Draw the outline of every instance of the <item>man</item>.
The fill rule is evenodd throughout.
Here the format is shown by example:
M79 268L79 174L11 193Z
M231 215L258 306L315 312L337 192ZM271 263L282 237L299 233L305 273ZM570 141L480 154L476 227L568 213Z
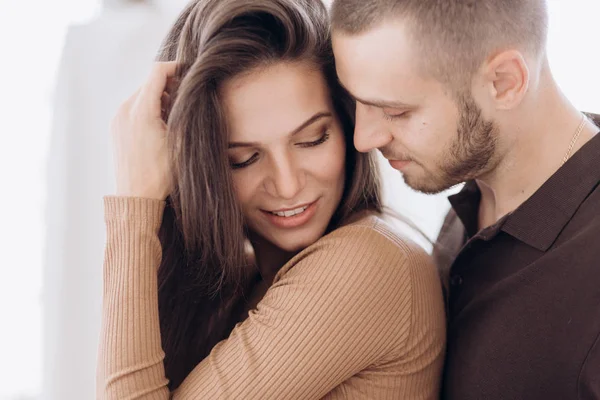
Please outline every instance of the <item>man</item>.
M448 332L447 359L443 382L444 399L600 399L600 141L598 116L584 116L564 97L552 77L546 53L547 9L543 0L335 0L332 7L332 35L339 79L356 101L355 146L363 152L378 148L411 187L426 193L436 193L466 181L463 191L449 198L453 209L448 215L438 241L438 258L448 297Z

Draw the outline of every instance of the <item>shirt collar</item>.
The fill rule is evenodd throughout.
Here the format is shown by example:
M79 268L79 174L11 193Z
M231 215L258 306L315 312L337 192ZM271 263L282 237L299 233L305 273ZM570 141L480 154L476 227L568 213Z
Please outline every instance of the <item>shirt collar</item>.
M460 192L448 197L452 207L465 228L468 237L474 236L478 230L478 211L481 198L481 193L477 184L475 181L467 181Z
M597 134L578 151L527 200L499 224L498 228L519 240L541 251L547 251L555 241L560 233L576 212L579 207L600 181L600 134ZM474 236L477 232L477 225L478 211L481 194L477 185L474 181L469 181L460 193L449 197L450 203L464 225L469 237ZM596 125L600 125L600 116L589 114Z

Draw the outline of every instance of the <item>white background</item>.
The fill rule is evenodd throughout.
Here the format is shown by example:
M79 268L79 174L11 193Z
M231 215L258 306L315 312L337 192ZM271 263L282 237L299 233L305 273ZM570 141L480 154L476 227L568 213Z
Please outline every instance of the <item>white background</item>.
M58 193L72 171L50 179L47 171L61 171L53 163L66 161L61 158L79 154L79 140L56 142L50 154L50 143L56 133L51 129L55 80L68 25L73 23L84 24L98 17L103 10L99 0L0 0L0 180L0 375L0 399L45 399L78 400L93 397L93 355L96 350L94 333L99 323L97 282L88 283L94 299L87 301L63 283L73 276L73 266L58 265L46 255L71 251L70 242L63 248L54 247L63 229L46 225L47 221L61 221L62 215L49 201L49 193ZM552 69L563 90L581 110L600 112L600 53L593 50L598 41L597 17L600 13L600 0L550 0L551 20L549 46ZM435 235L447 206L443 197L419 195L406 188L397 174L386 166L385 175L388 200L393 207L409 216L431 236ZM65 331L76 332L66 345L50 349L54 342L48 339ZM88 265L74 266L84 273L98 277L102 259ZM99 221L98 208L84 208L80 215L93 221ZM100 176L106 176L106 163L82 167L81 172L91 169ZM139 75L124 84L124 88L135 87L143 80L146 71L141 66ZM54 375L64 377L57 385L73 385L72 390L60 391L49 382ZM161 32L147 36L147 48L154 49ZM48 293L59 293L67 299L68 307L55 301ZM102 232L97 232L90 246L96 249L101 247ZM137 21L135 12L128 9L120 15ZM91 91L87 96L102 105L104 99ZM74 230L86 221L77 220L64 228ZM118 46L118 41L98 40L105 47ZM113 62L125 64L129 61L147 65L146 61L120 59ZM82 325L89 325L92 334L83 334ZM77 198L77 193L67 192L64 196ZM75 105L70 111L75 114L81 111ZM145 43L143 34L135 43ZM78 304L84 308L72 313ZM89 222L94 231L99 226ZM72 348L77 354L67 355ZM86 87L74 87L82 92ZM80 372L84 378L75 375Z

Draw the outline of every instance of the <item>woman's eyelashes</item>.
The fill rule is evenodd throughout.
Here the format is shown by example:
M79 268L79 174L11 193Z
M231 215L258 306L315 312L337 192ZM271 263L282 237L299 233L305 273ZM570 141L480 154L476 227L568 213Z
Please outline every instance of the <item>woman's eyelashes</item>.
M301 148L309 148L313 147L318 146L324 143L330 138L330 134L327 128L318 139L314 141L304 142L295 143L295 145ZM257 152L245 161L239 163L231 161L230 162L232 169L239 169L247 167L251 165L257 161L259 157L259 153Z
M239 163L237 163L231 162L231 167L234 169L238 169L246 167L250 165L255 162L258 158L258 153L254 153L251 158L250 158L246 161Z
M303 142L296 144L299 146L304 148L317 146L325 142L329 139L330 135L329 131L325 130L320 138L314 141L310 142Z

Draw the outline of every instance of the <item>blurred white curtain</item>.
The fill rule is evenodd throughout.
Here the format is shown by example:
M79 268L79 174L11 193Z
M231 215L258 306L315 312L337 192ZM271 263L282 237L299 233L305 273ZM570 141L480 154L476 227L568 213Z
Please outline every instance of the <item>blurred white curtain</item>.
M113 168L110 156L109 123L119 104L141 85L150 68L160 43L184 2L171 0L149 4L142 2L108 1L100 17L91 23L70 28L66 38L55 92L54 117L47 175L48 188L46 264L44 270L44 331L43 399L77 400L94 398L96 354L100 321L104 235L102 196L112 192Z

